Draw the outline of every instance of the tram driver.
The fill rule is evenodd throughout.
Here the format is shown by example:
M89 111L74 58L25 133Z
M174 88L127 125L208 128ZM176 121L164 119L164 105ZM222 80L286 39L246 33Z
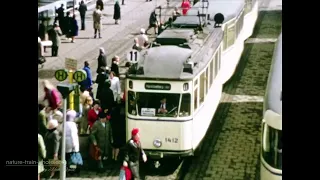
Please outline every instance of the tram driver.
M159 102L161 102L160 107L158 110L158 113L167 113L168 112L166 108L167 108L166 98L164 98Z

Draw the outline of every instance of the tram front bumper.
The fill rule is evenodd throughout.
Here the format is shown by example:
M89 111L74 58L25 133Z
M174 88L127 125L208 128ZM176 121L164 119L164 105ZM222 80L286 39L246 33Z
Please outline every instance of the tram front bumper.
M170 151L166 150L160 151L162 150L150 150L146 149L144 150L147 156L152 159L161 159L167 157L180 157L178 158L192 156L194 155L194 151L192 149L188 150L180 151Z

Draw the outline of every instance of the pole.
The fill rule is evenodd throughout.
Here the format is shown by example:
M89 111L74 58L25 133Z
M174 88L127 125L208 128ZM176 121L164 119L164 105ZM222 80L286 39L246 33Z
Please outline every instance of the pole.
M64 113L63 120L63 127L62 140L61 157L60 175L60 180L66 180L66 164L65 155L65 151L66 139L65 141L66 134L66 130L65 126L66 122L66 114L67 104L67 100L68 99L64 98L63 107L64 105L63 110L63 115Z
M72 91L69 95L69 108L70 110L74 110L74 91ZM73 72L71 69L69 72L69 83L72 84L73 84Z

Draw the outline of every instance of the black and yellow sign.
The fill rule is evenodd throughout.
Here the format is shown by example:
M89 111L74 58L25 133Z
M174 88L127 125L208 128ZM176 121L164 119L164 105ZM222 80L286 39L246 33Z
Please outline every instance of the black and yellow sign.
M65 69L59 69L61 70L57 70L55 73L55 78L59 81L63 81L67 79L68 77L68 71Z
M82 70L77 70L75 73L74 71L73 78L76 82L80 82L84 81L87 77L87 75L86 71Z

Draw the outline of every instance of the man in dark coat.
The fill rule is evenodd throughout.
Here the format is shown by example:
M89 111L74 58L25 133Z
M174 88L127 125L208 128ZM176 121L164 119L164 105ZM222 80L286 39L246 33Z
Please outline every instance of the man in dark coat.
M120 74L119 73L119 64L120 58L117 56L113 57L112 60L111 71L113 71L118 78Z
M118 1L117 0L114 6L114 12L113 19L115 20L115 24L116 24L120 23L117 21L121 19L121 13L120 6Z
M158 25L157 16L154 10L150 15L149 20L149 25L148 29L144 32L147 34L148 34L148 31L152 28L154 28L155 32L156 35L157 33Z
M61 25L62 22L64 18L64 4L61 4L61 7L56 10L56 12L58 15L59 24Z
M102 93L99 100L100 100L101 104L102 111L107 112L105 111L106 109L108 114L111 113L112 109L114 106L115 105L113 92L110 88L111 84L110 80L106 80L103 86L104 86L102 92Z
M97 0L96 5L97 7L100 6L100 10L103 11L104 9L104 4L102 0Z
M96 99L100 99L99 100L101 99L101 95L104 87L105 82L108 78L108 75L106 71L106 69L104 66L104 70L102 67L101 70L97 76L95 83L99 84L98 85L97 90Z
M131 133L132 134L132 138L127 142L126 147L125 155L124 159L123 166L128 167L128 163L132 174L132 175L135 180L139 180L141 179L139 173L139 163L141 156L144 162L148 161L147 160L147 157L141 145L139 131L139 129L135 128L134 128Z
M100 47L99 50L99 55L97 61L98 59L98 64L97 71L96 71L99 75L99 71L100 72L102 67L106 68L107 66L107 60L104 48L102 47Z
M83 0L82 0L79 7L79 11L81 19L81 30L85 30L85 17L87 9L87 5L85 4Z

